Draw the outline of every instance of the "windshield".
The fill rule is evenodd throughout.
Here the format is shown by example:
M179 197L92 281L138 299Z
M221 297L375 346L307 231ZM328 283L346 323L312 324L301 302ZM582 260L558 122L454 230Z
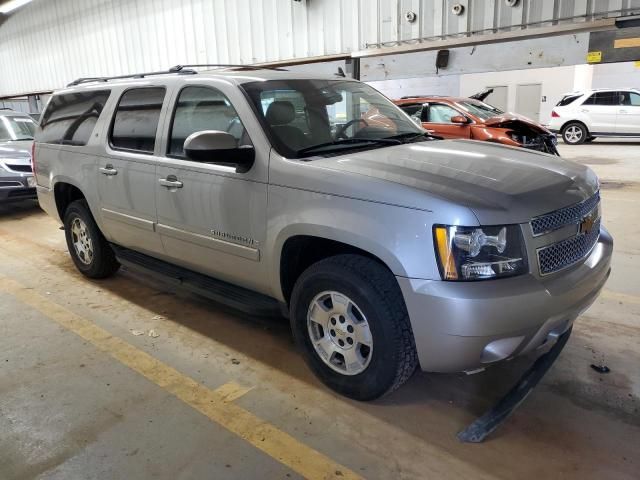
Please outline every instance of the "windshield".
M24 140L33 140L36 125L32 118L20 116L0 116L0 142Z
M483 102L475 100L466 100L457 102L458 107L459 106L469 113L478 117L484 120L491 118L504 113L503 111L497 108Z
M397 107L377 91L363 83L347 80L272 80L242 84L243 88L249 97L257 114L276 150L287 158L302 158L314 155L331 154L351 149L376 148L401 143L400 139L423 138L425 132Z

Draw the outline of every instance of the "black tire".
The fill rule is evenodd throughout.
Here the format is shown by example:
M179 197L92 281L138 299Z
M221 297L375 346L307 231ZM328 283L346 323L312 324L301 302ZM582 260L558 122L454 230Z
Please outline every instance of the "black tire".
M76 200L69 205L64 214L64 223L66 240L69 252L76 267L84 275L93 279L100 279L109 277L116 273L120 266L115 256L114 252L100 231L95 221L85 200ZM91 258L87 258L87 263L82 259L74 246L74 234L72 231L72 226L77 218L86 225L87 238L91 240L93 254Z
M291 324L295 339L309 366L326 385L339 393L351 398L364 401L378 398L395 390L411 377L418 363L413 334L403 297L396 279L391 272L378 262L359 255L344 254L328 258L309 267L296 282L291 299ZM337 372L325 363L313 346L307 323L307 315L313 299L324 291L334 291L347 296L355 303L366 319L372 338L371 358L363 371L354 375Z
M594 141L597 137L591 136L585 140L585 143L590 143Z
M573 145L577 145L582 144L590 137L589 133L585 125L579 122L570 122L564 126L562 130L562 134L563 140L565 144Z

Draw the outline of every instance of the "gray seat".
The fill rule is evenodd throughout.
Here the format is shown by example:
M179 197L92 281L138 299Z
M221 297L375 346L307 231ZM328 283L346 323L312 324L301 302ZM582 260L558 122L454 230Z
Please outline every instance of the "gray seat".
M298 150L305 147L307 143L305 135L300 129L290 124L296 119L295 109L292 103L288 101L274 101L268 106L265 117L272 130L277 137L279 141L292 150Z

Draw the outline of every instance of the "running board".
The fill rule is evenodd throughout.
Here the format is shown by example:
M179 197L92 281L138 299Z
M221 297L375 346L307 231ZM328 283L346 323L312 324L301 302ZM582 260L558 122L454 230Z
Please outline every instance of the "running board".
M154 258L116 245L111 244L118 260L121 264L127 267L148 272L162 280L166 281L181 288L250 315L274 317L283 317L283 311L279 302L271 297L240 287L213 278Z

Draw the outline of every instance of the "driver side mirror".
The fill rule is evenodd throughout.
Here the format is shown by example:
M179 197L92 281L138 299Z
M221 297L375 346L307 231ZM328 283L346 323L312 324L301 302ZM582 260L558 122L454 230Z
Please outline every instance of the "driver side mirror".
M202 131L196 132L188 136L184 143L184 151L188 159L198 162L219 164L232 166L236 166L237 172L243 173L249 170L253 164L255 159L255 149L251 146L238 146L236 138L232 135L226 132L213 130Z
M457 115L450 118L450 122L456 124L465 124L469 123L469 119L466 117L462 115Z

